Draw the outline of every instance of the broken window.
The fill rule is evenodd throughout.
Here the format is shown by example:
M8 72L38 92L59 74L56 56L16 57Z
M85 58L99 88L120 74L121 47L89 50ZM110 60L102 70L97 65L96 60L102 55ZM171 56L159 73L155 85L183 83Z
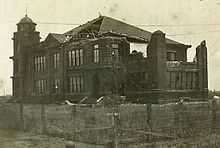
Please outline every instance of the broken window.
M143 53L143 57L147 57L147 50L148 44L146 43L135 43L131 42L130 45L130 53L135 50L136 51L142 53Z
M118 49L119 48L118 44L112 44L112 48L114 49Z
M94 63L98 63L99 61L99 51L98 46L99 48L98 44L96 45L94 45L94 52L93 50L94 54L93 52L94 56Z
M167 52L167 61L175 61L176 59L176 53L174 52Z
M99 45L97 44L93 46L95 47L93 48L98 49L99 47Z
M96 49L94 51L94 62L97 63L99 62L99 51L100 50Z
M117 44L112 44L112 55L113 59L117 61L121 59L119 56L120 56L119 53L119 45Z

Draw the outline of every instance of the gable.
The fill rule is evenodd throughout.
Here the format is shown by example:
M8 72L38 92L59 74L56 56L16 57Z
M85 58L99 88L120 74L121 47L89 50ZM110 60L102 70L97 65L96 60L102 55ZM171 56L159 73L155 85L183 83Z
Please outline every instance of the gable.
M43 40L43 45L49 47L58 45L65 42L66 40L66 36L62 34L51 33L50 32L44 41Z

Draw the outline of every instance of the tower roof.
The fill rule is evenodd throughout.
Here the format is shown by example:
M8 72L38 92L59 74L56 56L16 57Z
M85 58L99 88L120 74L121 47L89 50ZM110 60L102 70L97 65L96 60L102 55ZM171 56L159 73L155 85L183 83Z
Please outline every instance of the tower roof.
M25 17L24 17L20 20L18 24L35 24L32 20L32 19L27 16L27 15L26 13Z

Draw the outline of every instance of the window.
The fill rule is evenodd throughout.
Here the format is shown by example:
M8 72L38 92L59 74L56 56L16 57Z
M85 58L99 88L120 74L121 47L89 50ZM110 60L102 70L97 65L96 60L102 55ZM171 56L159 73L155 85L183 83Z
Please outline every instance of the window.
M176 59L176 53L174 52L167 52L167 61L175 61Z
M79 51L80 63L81 66L83 63L83 50L81 48Z
M99 47L99 45L97 44L93 46L95 47L93 48L98 49Z
M80 90L83 91L84 89L84 80L82 76L80 78Z
M98 63L99 61L99 48L98 50L99 46L97 43L95 46L94 44L94 48L93 53L94 57L93 57L94 59L94 63Z
M37 72L44 71L46 68L46 57L44 56L38 56L34 58L34 66L35 72Z
M147 50L148 44L146 43L138 43L130 42L130 53L135 50L136 51L144 54L142 55L145 57L147 57Z
M100 50L96 49L94 51L94 62L97 63L99 62L99 51Z
M38 58L36 56L34 59L34 67L36 73L38 70Z
M68 65L69 67L82 65L83 63L83 50L81 49L77 50L72 50L68 52Z
M60 58L60 54L59 53L55 53L53 56L53 61L54 69L55 69L59 68Z
M76 58L75 56L76 60L76 66L80 65L80 59L79 50L76 50L75 54L76 52Z
M45 80L36 80L35 83L35 90L37 94L42 95L46 93L47 87L46 88L47 84L47 81Z
M114 60L118 61L116 60L120 60L119 53L119 48L118 50L119 46L118 44L112 44L112 56L114 59Z
M54 80L53 81L53 93L59 93L61 89L61 86L60 79L56 79Z
M84 83L83 76L79 75L75 76L70 77L68 81L70 82L68 82L69 84L69 91L70 93L79 92L83 92L84 88Z
M119 45L118 47L118 44L112 44L112 48L114 49L118 49Z
M69 63L68 61L69 64L69 67L75 66L75 51L73 50L71 51L69 51L68 54L69 55L68 59Z

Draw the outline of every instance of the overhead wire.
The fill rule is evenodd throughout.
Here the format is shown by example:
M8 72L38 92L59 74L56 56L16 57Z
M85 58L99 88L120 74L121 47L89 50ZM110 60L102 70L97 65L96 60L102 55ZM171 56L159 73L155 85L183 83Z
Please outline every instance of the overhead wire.
M194 27L201 26L220 26L220 24L174 24L176 25L168 24L133 24L134 26L145 27L192 27L196 26ZM42 22L40 21L35 23L41 24L45 24L60 25L83 25L79 23L68 23L52 22Z
M151 27L179 27L177 26L181 27L188 26L205 25L209 26L211 25L215 25L215 24L190 24L192 25L188 24L190 25L134 25L136 26ZM220 30L211 30L209 31L197 32L185 33L169 34L165 34L168 36L179 36L194 35L206 33L216 32L220 32ZM42 24L57 25L71 25L75 26L80 25L82 24L74 23L66 23L50 22L37 22L38 24ZM220 25L220 24L216 24L217 25ZM110 26L109 24L108 26Z
M216 33L220 32L220 30L209 30L211 31L198 32L190 33L186 33L172 34L165 34L168 36L182 36L193 35L197 35L205 33L214 33L212 32Z
M174 24L176 25L170 24L134 24L134 26L141 27L190 27L207 26L220 26L220 23L215 23L217 24L212 23L214 24ZM199 35L199 34L220 32L220 30L213 30L209 31L195 32L187 33L183 33L169 34L165 34L168 36L186 36ZM68 23L52 22L44 22L38 21L40 22L36 22L37 24L50 25L58 25L75 26L79 26L83 24L78 23ZM10 21L10 23L15 23L14 21ZM108 26L110 26L109 24Z

